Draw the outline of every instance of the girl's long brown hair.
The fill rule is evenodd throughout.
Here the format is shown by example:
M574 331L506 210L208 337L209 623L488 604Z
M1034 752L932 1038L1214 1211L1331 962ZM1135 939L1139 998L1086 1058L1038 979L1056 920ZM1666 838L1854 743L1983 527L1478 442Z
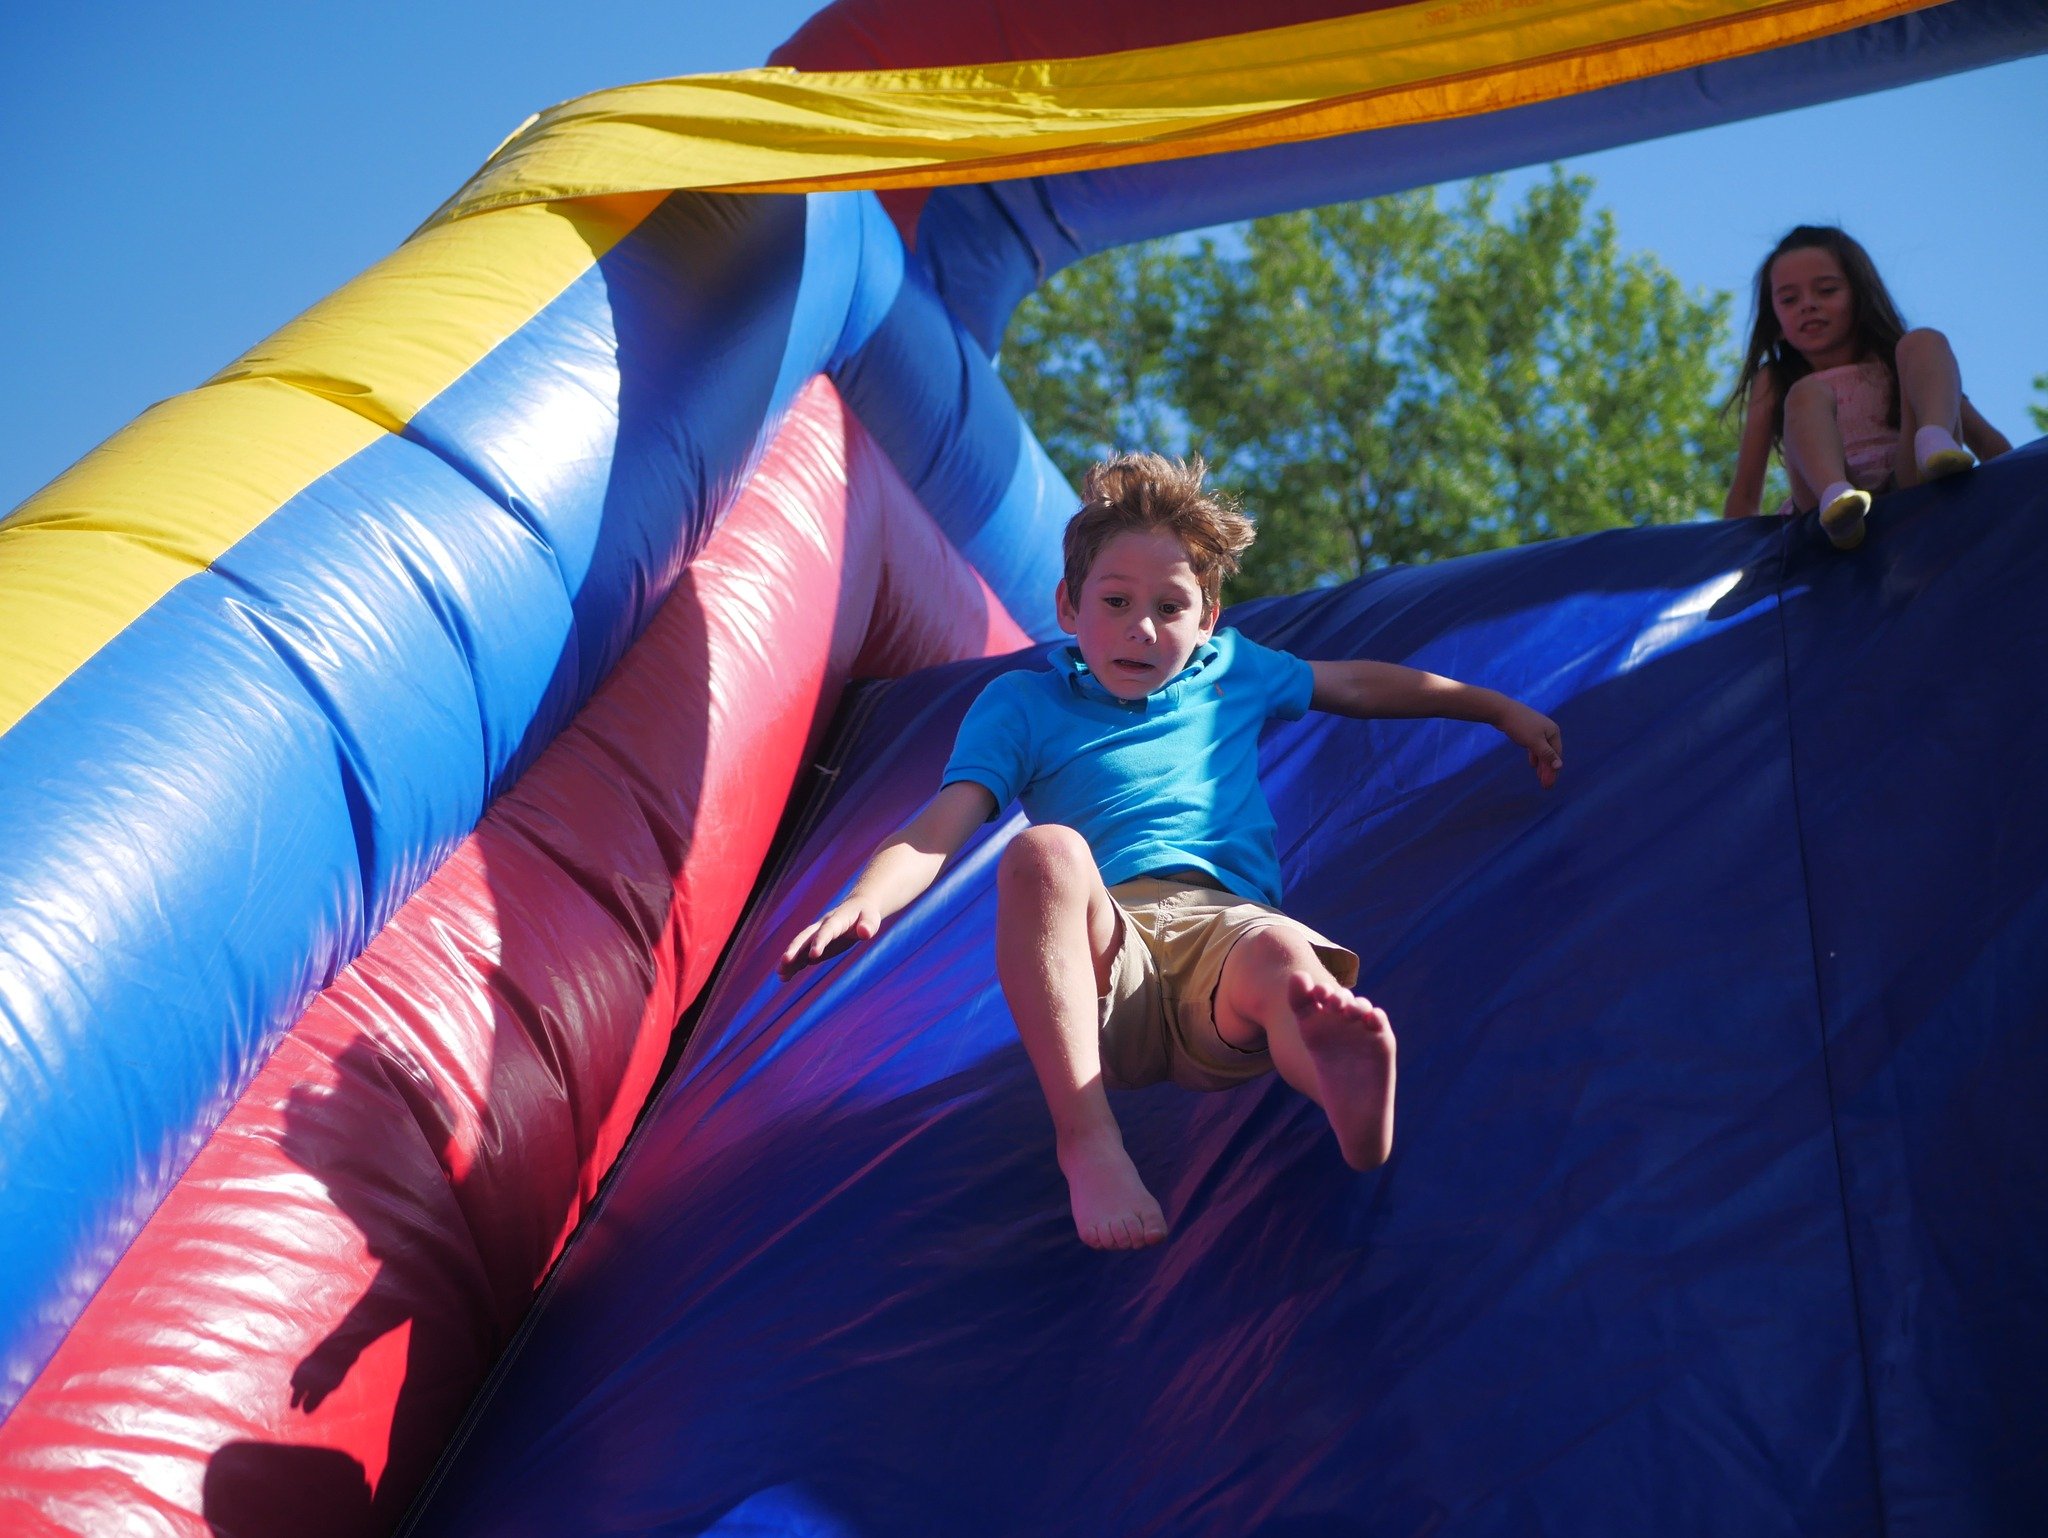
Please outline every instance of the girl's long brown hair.
M1898 383L1894 351L1907 328L1873 263L1862 245L1837 227L1800 225L1788 232L1762 261L1753 286L1751 332L1742 368L1725 409L1735 413L1746 409L1756 377L1768 366L1778 387L1772 425L1772 443L1776 447L1782 439L1785 394L1796 380L1812 372L1811 364L1784 337L1771 302L1771 268L1777 259L1791 250L1811 248L1831 252L1841 266L1852 295L1852 322L1861 357L1881 360L1890 379L1889 424L1898 425Z

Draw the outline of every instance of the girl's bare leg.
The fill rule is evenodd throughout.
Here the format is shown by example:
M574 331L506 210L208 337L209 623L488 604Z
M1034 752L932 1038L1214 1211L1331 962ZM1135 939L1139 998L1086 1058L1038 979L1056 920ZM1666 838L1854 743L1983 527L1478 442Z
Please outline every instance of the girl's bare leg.
M1298 930L1278 925L1253 931L1238 942L1227 958L1217 992L1216 1030L1225 1043L1247 1052L1266 1046L1281 1077L1325 1111L1344 1158L1354 1169L1367 1170L1385 1162L1391 1152L1396 1068L1395 1040L1386 1013L1339 985Z
M1818 489L1813 495L1825 534L1840 549L1854 548L1865 538L1865 516L1872 502L1869 494L1850 485L1832 388L1816 376L1809 375L1793 383L1785 398L1783 453L1795 483Z
M1911 396L1906 392L1902 377L1899 404L1899 436L1894 455L1894 482L1901 489L1919 484L1919 478L1915 450L1915 437L1920 423L1915 412Z
M1796 483L1811 488L1814 498L1825 488L1848 480L1845 452L1837 420L1833 390L1815 375L1808 375L1795 382L1787 392L1784 406L1783 455Z
M1098 998L1106 991L1122 922L1083 838L1071 828L1044 824L1025 830L1006 849L998 871L997 961L999 978L1054 1123L1058 1160L1068 1183L1078 1237L1095 1249L1137 1249L1159 1242L1167 1232L1162 1210L1139 1176L1125 1149L1103 1085L1098 1030Z
M1972 462L1966 453L1951 458L1946 449L1959 446L1962 430L1962 397L1958 364L1944 334L1924 327L1905 334L1894 349L1899 382L1901 436L1893 474L1901 488L1916 485L1927 479L1964 469ZM1932 455L1923 453L1918 430L1930 427L1942 428L1949 436L1949 445L1934 444Z
M1820 488L1808 485L1788 458L1784 465L1787 474L1788 488L1795 509L1810 509L1817 505Z

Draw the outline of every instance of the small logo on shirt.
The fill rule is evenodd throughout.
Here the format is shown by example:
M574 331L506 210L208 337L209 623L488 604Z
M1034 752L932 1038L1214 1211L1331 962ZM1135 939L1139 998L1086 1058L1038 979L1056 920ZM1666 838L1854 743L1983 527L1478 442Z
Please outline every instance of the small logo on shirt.
M1216 696L1220 699L1224 697L1224 689L1220 682L1212 685Z

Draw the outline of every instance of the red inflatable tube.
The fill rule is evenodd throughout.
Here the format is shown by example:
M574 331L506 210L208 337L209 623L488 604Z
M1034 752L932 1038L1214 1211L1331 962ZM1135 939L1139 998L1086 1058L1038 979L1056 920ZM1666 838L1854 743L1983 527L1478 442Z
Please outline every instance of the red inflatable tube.
M1256 28L1248 25L1242 0L1131 0L1112 6L1093 0L983 0L940 5L906 6L899 0L839 0L816 13L770 55L769 63L811 72L891 70L1091 56L1197 40L1387 8L1402 0L1265 0ZM928 188L887 191L878 196L908 247L913 245Z
M1094 0L977 0L939 5L905 6L901 0L837 0L816 13L770 56L771 62L810 71L907 69L1041 59L1080 58L1262 30L1391 8L1404 0L1265 0L1254 16L1240 0L1128 0L1113 6Z
M651 626L585 709L289 1035L189 1167L0 1431L0 1532L375 1535L400 1517L621 1147L658 1073L676 1020L701 989L739 915L791 793L849 675L897 672L1028 643L821 379L805 390L738 505Z

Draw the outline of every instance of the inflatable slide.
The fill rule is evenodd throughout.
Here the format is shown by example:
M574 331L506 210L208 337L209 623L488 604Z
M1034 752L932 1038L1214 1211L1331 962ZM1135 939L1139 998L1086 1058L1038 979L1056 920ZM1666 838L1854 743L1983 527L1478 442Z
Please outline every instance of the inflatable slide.
M1798 522L1633 531L1404 572L1233 614L1248 633L1301 652L1421 662L1525 693L1566 725L1573 781L1539 800L1468 730L1317 722L1274 735L1264 761L1302 914L1357 947L1404 1040L1401 1149L1385 1171L1354 1178L1282 1093L1134 1097L1130 1137L1176 1225L1160 1251L1105 1261L1072 1244L1029 1077L990 977L990 874L1002 823L878 947L784 986L766 958L929 785L959 711L992 672L1041 660L1069 491L1011 405L991 359L1013 303L1061 265L1123 241L1600 147L2040 51L2048 17L2032 0L1438 4L935 4L840 0L756 71L618 88L540 114L402 248L202 386L152 409L0 524L0 1523L9 1533L1216 1533L2025 1533L2047 1494L2041 1093L2048 1088L2041 525L2048 479L2038 447L1883 506L1864 550L1837 559Z

